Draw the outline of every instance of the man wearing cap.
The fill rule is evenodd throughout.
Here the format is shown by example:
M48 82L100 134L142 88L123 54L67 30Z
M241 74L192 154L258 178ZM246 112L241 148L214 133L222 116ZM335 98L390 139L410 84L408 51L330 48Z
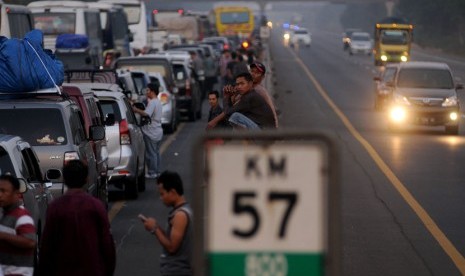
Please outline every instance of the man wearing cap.
M261 83L265 77L266 71L266 67L261 63L256 61L250 65L250 72L253 78L253 82L255 91L263 97L272 110L275 122L275 127L278 128L278 118L276 113L276 109L272 100L268 92L264 86Z
M208 129L214 128L219 122L225 118L236 128L243 129L253 129L257 130L265 128L275 128L275 122L271 108L266 102L253 88L253 78L251 74L247 72L245 72L236 76L235 81L235 88L230 91L226 89L224 91L225 106L223 112L208 123L207 128ZM241 97L240 101L233 105L230 99L232 93L239 93Z

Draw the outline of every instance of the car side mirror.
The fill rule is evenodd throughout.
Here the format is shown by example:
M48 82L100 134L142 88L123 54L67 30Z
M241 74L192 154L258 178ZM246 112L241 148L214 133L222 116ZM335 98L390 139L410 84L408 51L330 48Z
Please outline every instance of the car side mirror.
M145 106L144 104L140 102L137 102L132 105L138 109L143 110L145 110Z
M111 126L115 124L116 118L115 120L115 115L112 113L108 113L110 114L106 114L105 122L104 122L106 126Z
M464 88L464 85L461 83L457 83L459 84L456 84L455 88L458 90L460 90Z
M105 137L105 129L103 126L97 125L93 125L95 126L90 126L89 131L90 136L89 139L94 141L103 140Z
M27 189L27 184L25 180L21 178L18 178L19 184L20 184L19 191L20 193L24 193L26 192L28 188Z

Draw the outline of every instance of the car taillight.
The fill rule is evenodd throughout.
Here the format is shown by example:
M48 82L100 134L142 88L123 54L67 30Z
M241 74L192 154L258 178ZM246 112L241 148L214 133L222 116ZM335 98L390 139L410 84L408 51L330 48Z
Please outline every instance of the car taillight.
M69 161L74 160L78 160L80 159L79 156L78 152L65 152L64 157L64 165L66 165Z
M186 92L185 95L187 96L191 96L192 93L191 88L190 81L188 78L185 83Z
M127 121L124 119L120 121L119 125L120 143L122 145L126 145L131 144L131 140L130 133Z
M223 50L229 50L230 46L229 48L229 44L224 44L223 46Z
M169 100L169 95L167 93L161 92L158 97L161 103L163 104L167 104Z

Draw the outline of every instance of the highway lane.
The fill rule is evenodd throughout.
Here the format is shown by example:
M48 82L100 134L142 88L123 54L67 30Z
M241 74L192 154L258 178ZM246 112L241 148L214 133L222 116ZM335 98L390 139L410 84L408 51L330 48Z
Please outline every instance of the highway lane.
M444 135L442 129L411 128L404 132L389 133L382 113L374 111L373 77L377 73L372 57L350 56L342 50L340 33L323 30L314 25L308 27L313 33L313 44L311 48L289 49L282 44L279 29L274 29L271 46L276 85L274 91L277 104L281 112L280 120L282 128L295 128L330 132L340 147L342 169L341 173L342 201L343 269L344 275L461 275L458 266L463 265L461 257L465 253L464 224L464 189L462 183L465 178L464 165L464 123L459 136ZM112 221L112 228L117 244L118 258L116 275L158 275L158 258L160 247L153 237L146 232L136 217L138 213L153 216L165 223L168 210L160 203L153 179L147 183L147 190L135 201L117 201L118 195L113 194L112 208L120 207ZM192 163L192 143L204 130L207 105L204 101L203 120L192 123L184 123L182 128L164 142L163 169L178 170L185 182L187 199L192 201L193 182ZM458 77L464 79L464 65L452 58L451 66ZM438 58L426 52L414 52L414 59ZM399 192L395 185L405 187L412 197L404 191ZM425 213L415 212L411 206L420 207ZM328 105L328 98L335 106ZM423 222L429 217L431 221Z
M464 160L463 137L443 135L441 127L430 130L414 128L401 133L389 133L382 112L375 112L373 107L374 99L372 78L376 73L372 58L364 56L350 56L343 51L339 34L313 30L313 44L311 49L302 48L284 52L279 31L274 33L273 54L278 86L276 90L279 96L278 104L282 110L293 110L293 115L283 111L282 125L295 127L325 129L335 134L343 148L343 206L344 270L346 275L371 275L375 274L392 275L455 275L459 273L456 266L463 265L463 235L460 230L463 226L463 199L464 191L461 184L465 176L461 168ZM321 97L314 83L302 82L303 78L314 77L317 83L362 138L357 140L352 133L347 133L347 127L342 125L340 118L334 118L334 112ZM413 203L395 190L393 181L386 178L392 170L397 181L409 191L418 205L427 213L421 217L407 205ZM426 220L429 216L439 228L428 231L421 219ZM382 172L373 160L373 156L379 156L387 166ZM365 141L374 148L371 152L360 144ZM309 70L311 77L299 65L300 59ZM444 238L449 240L452 244L443 243ZM439 245L438 240L442 242L443 249ZM423 59L428 54L422 53ZM460 69L461 64L454 64ZM455 258L456 264L450 258Z

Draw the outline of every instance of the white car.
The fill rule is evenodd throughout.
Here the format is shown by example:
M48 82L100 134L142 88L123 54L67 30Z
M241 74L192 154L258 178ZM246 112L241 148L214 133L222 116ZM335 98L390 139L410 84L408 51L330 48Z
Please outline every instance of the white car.
M298 28L300 29L295 30L291 36L291 44L295 45L298 44L302 43L305 44L306 47L310 47L311 43L311 34L307 29L303 28Z
M365 32L353 32L350 38L349 47L349 54L351 55L359 53L369 55L371 55L373 46L372 45L371 38L369 34Z

